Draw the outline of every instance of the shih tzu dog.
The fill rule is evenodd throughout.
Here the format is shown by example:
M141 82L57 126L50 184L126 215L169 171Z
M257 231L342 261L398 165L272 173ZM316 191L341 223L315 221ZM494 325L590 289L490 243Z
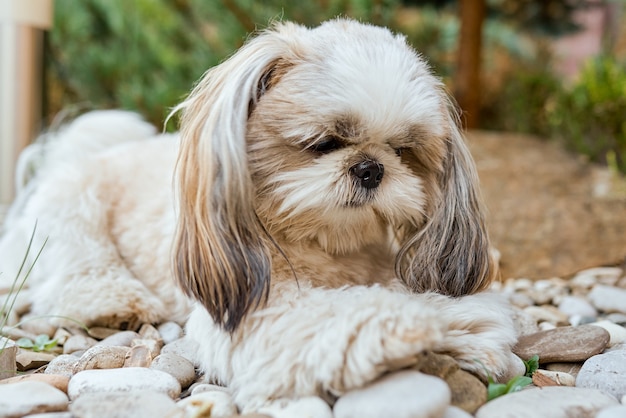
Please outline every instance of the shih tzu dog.
M339 18L313 29L282 22L252 38L228 60L207 72L184 102L174 109L182 115L180 135L156 135L154 129L133 114L119 111L97 112L84 115L24 153L21 168L43 157L38 173L22 189L7 220L0 247L1 279L5 281L16 271L36 222L33 249L49 239L29 278L33 314L61 315L92 325L135 328L139 323L169 320L186 321L187 338L197 345L197 363L208 376L231 387L238 405L247 410L273 399L314 395L335 397L369 382L386 372L413 364L424 349L453 355L465 369L496 376L508 373L515 334L505 306L489 293L471 295L486 288L495 274L475 169L458 127L456 115L441 82L431 74L425 61L399 37L388 30Z

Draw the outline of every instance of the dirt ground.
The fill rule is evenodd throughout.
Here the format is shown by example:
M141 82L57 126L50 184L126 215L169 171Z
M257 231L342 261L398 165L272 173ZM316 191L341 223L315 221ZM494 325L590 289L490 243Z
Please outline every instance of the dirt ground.
M626 259L626 179L615 175L608 169L587 163L582 157L569 153L556 144L525 135L476 131L468 133L467 138L479 171L482 191L489 209L489 228L494 245L501 252L501 269L503 279L511 277L546 278L557 276L565 277L585 268L623 263Z

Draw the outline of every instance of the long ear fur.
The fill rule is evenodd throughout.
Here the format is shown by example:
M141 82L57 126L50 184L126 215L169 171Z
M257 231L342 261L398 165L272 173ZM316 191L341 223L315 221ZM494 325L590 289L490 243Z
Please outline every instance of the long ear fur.
M247 161L246 142L246 124L249 113L264 91L273 85L272 72L274 65L288 54L289 44L294 42L292 34L302 28L288 24L281 24L272 30L265 31L250 41L228 60L207 72L185 101L175 108L172 113L181 110L181 146L177 169L179 217L174 247L175 277L184 291L204 305L216 323L231 332L235 330L247 312L266 300L269 289L271 265L268 247L269 237L257 217L254 206L254 193Z
M433 198L439 199L433 207L426 224L406 241L399 252L396 263L396 272L415 292L434 291L453 296L460 296L477 292L487 287L496 274L497 267L490 253L490 246L485 221L485 212L479 192L478 177L473 160L464 142L453 107L450 105L449 117L450 132L443 169L438 177Z

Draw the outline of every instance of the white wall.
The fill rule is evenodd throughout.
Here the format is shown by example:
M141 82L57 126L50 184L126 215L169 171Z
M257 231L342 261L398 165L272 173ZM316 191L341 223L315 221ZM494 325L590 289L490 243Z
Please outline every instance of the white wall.
M16 159L20 151L31 142L40 130L42 61L42 30L48 29L52 22L53 0L0 0L0 220L6 207L12 200L15 194L13 175Z

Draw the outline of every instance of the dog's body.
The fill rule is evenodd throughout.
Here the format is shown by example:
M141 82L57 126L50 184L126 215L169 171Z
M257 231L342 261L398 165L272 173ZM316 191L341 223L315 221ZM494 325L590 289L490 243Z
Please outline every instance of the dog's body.
M33 313L70 316L91 325L134 326L142 322L183 321L190 312L186 336L198 346L198 362L207 375L231 387L241 408L251 409L272 399L310 395L337 396L372 380L384 372L412 364L423 349L452 354L463 367L481 373L484 366L495 376L508 372L515 335L505 308L492 296L486 294L451 298L484 290L494 274L473 165L441 85L404 41L383 29L337 19L312 30L283 23L253 39L225 63L210 71L177 110L182 111L181 134L154 138L153 128L124 112L91 113L78 119L42 148L51 154L14 207L0 245L0 267L8 278L16 270L36 220L38 224L34 248L50 237L32 274Z

